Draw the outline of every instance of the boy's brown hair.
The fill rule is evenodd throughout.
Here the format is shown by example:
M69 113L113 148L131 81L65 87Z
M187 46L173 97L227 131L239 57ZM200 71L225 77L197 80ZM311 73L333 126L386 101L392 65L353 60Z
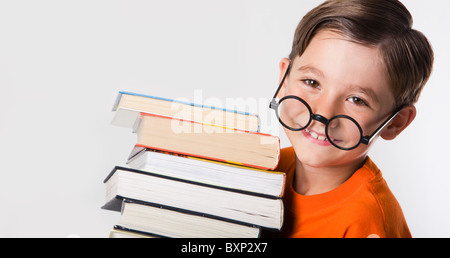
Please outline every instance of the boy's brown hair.
M391 84L396 106L407 104L414 104L417 100L432 71L434 56L432 48L426 37L419 31L412 29L413 21L411 15L404 5L396 0L328 0L305 15L298 25L295 32L292 50L289 56L290 60L302 55L312 38L321 30L326 29L331 30L344 36L350 40L360 44L378 47L384 63L388 80Z

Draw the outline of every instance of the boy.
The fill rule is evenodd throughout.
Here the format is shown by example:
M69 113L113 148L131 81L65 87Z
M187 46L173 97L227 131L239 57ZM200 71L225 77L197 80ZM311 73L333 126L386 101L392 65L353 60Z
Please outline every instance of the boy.
M283 149L277 170L286 172L287 176L284 199L285 207L285 220L283 228L276 236L289 237L412 237L399 204L389 189L379 170L368 156L369 149L378 135L387 140L395 139L414 119L416 112L414 105L432 70L433 58L432 48L423 34L411 28L413 19L407 9L398 0L329 0L309 12L300 22L295 32L292 53L280 61L280 85L271 103L293 147Z

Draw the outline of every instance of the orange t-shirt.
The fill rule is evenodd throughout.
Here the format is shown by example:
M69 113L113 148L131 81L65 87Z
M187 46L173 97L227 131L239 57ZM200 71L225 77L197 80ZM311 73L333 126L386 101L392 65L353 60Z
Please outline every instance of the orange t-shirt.
M308 196L300 195L294 191L293 182L295 171L295 153L293 147L282 149L280 162L276 170L286 172L286 186L283 199L285 208L285 215L282 230L274 235L281 237L330 237L334 238L351 237L367 237L372 234L376 234L381 237L412 237L400 206L382 176L381 172L369 157L363 166L354 173L348 180L338 187L326 193Z

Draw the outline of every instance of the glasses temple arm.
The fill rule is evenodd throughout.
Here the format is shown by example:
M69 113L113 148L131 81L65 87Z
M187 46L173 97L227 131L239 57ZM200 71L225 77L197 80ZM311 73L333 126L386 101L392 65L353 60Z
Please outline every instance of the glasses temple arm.
M381 132L399 113L404 106L405 105L403 105L399 107L396 112L393 113L390 117L386 119L386 121L379 126L373 133L372 135L368 136L364 136L362 139L362 143L367 144L371 143L377 134Z
M287 77L288 72L289 73L291 63L290 65L290 62L285 73L280 83L278 88L275 93L273 97L273 99L275 99L279 92L284 82L286 77Z

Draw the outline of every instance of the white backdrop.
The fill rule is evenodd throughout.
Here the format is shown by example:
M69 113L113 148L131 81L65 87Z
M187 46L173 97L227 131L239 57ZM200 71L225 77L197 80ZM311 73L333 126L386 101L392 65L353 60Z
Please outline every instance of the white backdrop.
M279 133L266 107L278 83L278 61L289 54L294 30L301 17L309 10L319 4L320 0L298 1L289 0L269 1L209 1L205 0L135 1L94 0L62 1L2 1L0 8L0 237L107 237L112 226L118 222L119 213L101 210L104 200L104 187L102 181L115 165L123 165L136 139L130 130L108 125L113 115L111 108L119 89L170 98L182 98L226 105L238 99L254 104L248 109L260 113L263 120L263 132ZM424 32L433 44L436 57L434 72L417 105L418 113L415 121L402 135L392 142L378 141L371 154L403 208L414 237L450 237L450 169L444 164L449 158L450 137L448 136L450 103L450 61L448 29L450 24L450 2L438 0L427 1L409 0L404 2L414 17L414 27ZM288 146L286 138L282 135L282 146Z

